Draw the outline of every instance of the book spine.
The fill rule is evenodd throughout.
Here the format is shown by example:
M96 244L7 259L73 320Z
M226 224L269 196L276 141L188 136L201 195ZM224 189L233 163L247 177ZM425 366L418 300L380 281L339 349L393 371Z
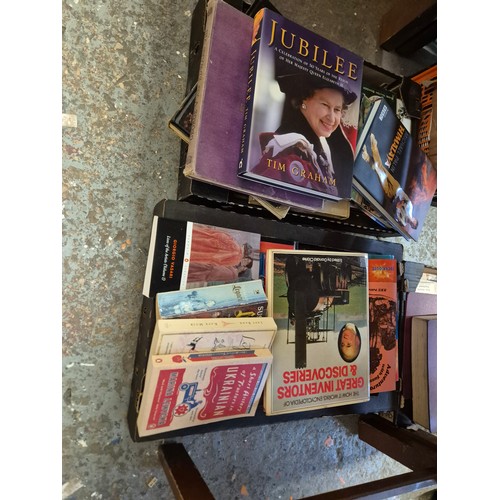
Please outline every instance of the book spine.
M262 317L267 314L267 301L261 301L263 302L252 303L225 307L221 308L209 309L187 313L188 312L176 315L159 316L159 319L165 319L198 318L202 319L217 318L253 318Z
M240 161L238 167L238 175L244 174L247 170L248 154L250 143L252 119L252 113L255 93L257 69L261 44L261 37L265 10L261 9L256 15L254 19L254 23L252 45L250 56L247 89L245 103L245 108L240 153Z
M193 110L191 131L190 132L190 138L183 175L188 177L194 173L194 163L193 159L197 156L198 138L200 131L200 121L198 117L201 113L205 98L206 82L205 75L209 61L210 45L217 3L215 0L209 0L207 6L205 27L204 31L202 51L199 68L199 78L198 76L196 95Z
M190 318L197 317L201 318L234 317L245 317L265 316L267 308L267 299L260 279L229 284L160 293L156 297L158 319L177 318Z

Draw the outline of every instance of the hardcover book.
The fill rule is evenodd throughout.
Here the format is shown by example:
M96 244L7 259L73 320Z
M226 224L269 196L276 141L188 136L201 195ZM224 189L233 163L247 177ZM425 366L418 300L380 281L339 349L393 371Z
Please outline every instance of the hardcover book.
M412 319L412 344L411 353L413 390L412 403L412 418L414 422L424 427L433 433L437 433L437 315L430 315L428 316L414 316Z
M272 346L273 364L265 389L264 408L267 415L281 414L369 401L369 355L368 257L366 253L295 250L269 250L266 259L266 291L269 302L269 314L276 320L277 332Z
M156 293L156 319L179 318L227 318L258 317L267 316L267 300L261 279L182 290Z
M343 204L325 203L319 198L257 182L237 176L243 122L253 22L252 18L222 0L209 0L208 5L199 76L194 107L189 145L183 175L189 178L233 191L291 206L307 212L316 212L331 216L339 216L344 218L349 216L349 205Z
M398 340L397 333L398 311L397 272L397 262L394 258L369 258L368 263L369 297L369 310L370 358L370 394L396 390L396 383L398 379Z
M161 319L156 321L151 346L151 354L159 355L176 353L237 350L270 348L274 339L276 331L276 324L272 317L262 317L258 318L227 318L223 319L193 318Z
M137 429L140 437L229 419L254 416L273 359L269 349L257 349L240 351L176 354L150 357L145 382L143 395L137 419Z
M417 241L437 187L437 172L427 156L418 146L385 99L381 98L373 104L367 121L361 132L358 142L353 174L353 186L380 211L395 230L408 240L412 239Z
M260 234L186 221L180 221L154 216L152 227L143 290L143 296L152 297L159 292L188 289L258 279L259 265Z
M344 48L264 7L255 15L247 86L246 103L238 173L242 177L282 188L332 200L350 199L359 114L364 59Z
M411 330L412 318L416 316L432 315L437 314L437 295L417 292L407 292L404 304L403 329L404 334L403 341L403 364L401 373L402 381L402 393L405 400L411 400L413 391L412 384L412 371L411 356L412 334Z

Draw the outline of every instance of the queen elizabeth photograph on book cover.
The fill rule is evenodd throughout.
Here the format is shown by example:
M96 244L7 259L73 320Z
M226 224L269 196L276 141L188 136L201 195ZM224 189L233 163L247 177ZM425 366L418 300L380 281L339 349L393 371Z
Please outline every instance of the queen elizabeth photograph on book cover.
M255 16L254 33L250 62L247 98L239 170L239 175L258 181L334 200L350 198L353 165L357 134L363 65L363 58L331 41L300 26L267 9L263 9Z

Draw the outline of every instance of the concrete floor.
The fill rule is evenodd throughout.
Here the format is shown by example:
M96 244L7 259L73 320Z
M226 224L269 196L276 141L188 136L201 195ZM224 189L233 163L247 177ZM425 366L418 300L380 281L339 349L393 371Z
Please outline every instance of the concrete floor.
M169 499L173 497L157 457L157 442L135 444L129 437L126 419L140 311L141 293L153 206L162 198L175 199L180 140L166 126L185 93L191 15L197 0L166 0L162 2L139 0L62 1L63 111L63 241L62 466L63 499ZM346 416L191 436L182 439L217 499L261 499L298 498L401 473L408 470L359 440L356 435L357 416ZM376 46L380 19L396 0L330 2L326 0L303 2L276 0L272 3L286 16L342 44L373 63L400 74L411 75L423 68L420 64L381 50ZM396 237L405 247L405 258L436 266L436 209L431 209L418 244L409 244Z

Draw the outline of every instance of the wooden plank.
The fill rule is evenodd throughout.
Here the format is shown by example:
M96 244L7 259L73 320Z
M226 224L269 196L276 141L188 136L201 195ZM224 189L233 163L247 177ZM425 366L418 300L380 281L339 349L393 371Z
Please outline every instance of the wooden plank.
M432 468L437 469L437 440L436 436L427 432L419 430L416 431L398 427L391 422L378 415L372 414L360 416L358 431L359 438L390 457L414 471Z
M388 478L383 479L361 484L305 498L308 500L349 500L358 499L381 500L398 495L409 493L437 485L436 479L437 475L435 469L418 471L406 473Z
M204 480L184 447L181 443L165 443L159 446L158 452L160 461L176 499L181 500L203 499L204 500L215 500Z

